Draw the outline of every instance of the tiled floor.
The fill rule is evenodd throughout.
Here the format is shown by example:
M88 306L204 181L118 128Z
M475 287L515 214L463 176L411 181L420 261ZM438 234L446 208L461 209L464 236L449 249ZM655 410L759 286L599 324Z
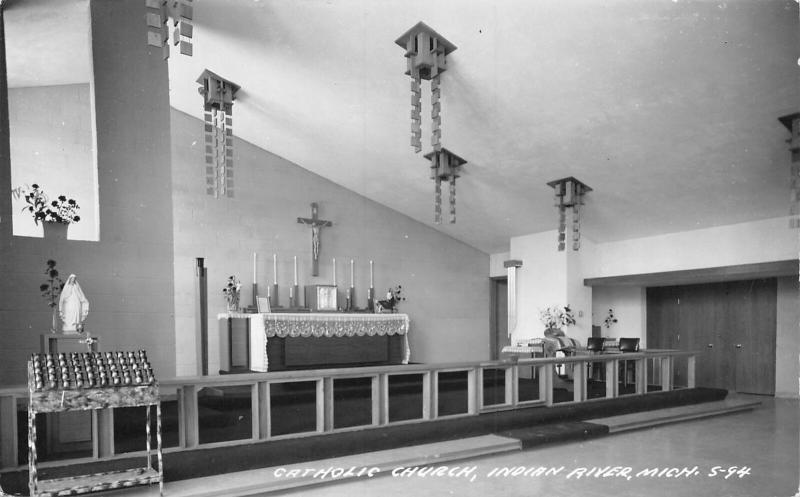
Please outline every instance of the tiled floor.
M798 401L757 396L764 406L753 411L617 434L580 443L565 444L447 464L466 469L475 466L469 477L388 476L299 490L291 494L312 497L343 496L369 496L392 497L457 495L465 497L492 496L546 497L559 496L745 496L759 497L795 495L798 491L798 477L800 473ZM556 476L488 476L494 468L540 468L564 468ZM577 477L578 468L607 467L631 468L629 476ZM646 469L695 468L697 473L687 477L647 476L638 473ZM749 467L749 474L740 477L736 474L726 479L727 468Z

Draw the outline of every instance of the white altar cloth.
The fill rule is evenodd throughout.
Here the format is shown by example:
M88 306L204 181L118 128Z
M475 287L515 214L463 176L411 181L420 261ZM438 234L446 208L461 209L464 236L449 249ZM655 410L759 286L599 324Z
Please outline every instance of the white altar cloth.
M408 335L410 328L410 320L407 314L337 313L222 313L217 318L249 318L250 330L250 369L254 371L266 372L268 368L267 341L272 337L288 338L304 337L337 337L402 335L404 347L402 364L408 364L410 357L410 347L408 341Z

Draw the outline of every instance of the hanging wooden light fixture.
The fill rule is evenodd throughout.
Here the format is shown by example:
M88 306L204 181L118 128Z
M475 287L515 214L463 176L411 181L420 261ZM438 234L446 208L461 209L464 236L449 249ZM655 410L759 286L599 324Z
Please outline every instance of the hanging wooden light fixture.
M565 248L566 234L566 210L572 208L572 214L573 250L577 251L580 247L580 209L583 204L583 195L593 190L573 177L568 177L546 183L555 190L555 204L558 210L559 215L558 242L558 250L562 252Z
M394 42L406 50L407 66L406 74L411 77L411 101L412 105L411 116L411 145L417 153L421 151L421 80L431 80L431 120L431 143L435 151L441 150L441 127L440 74L447 69L446 56L457 48L451 43L423 22L419 22Z
M146 19L148 27L148 45L162 48L164 60L168 59L170 54L169 39L170 34L169 19L172 18L172 41L174 45L179 46L180 54L192 56L192 48L193 27L191 23L193 16L192 0L145 0L146 11Z
M789 227L795 229L800 228L800 113L796 113L780 117L779 121L790 131L791 135L790 139L788 140L791 157L790 176L790 199L789 216L790 214Z
M221 196L234 197L233 170L233 145L232 104L240 87L206 69L196 81L202 85L198 90L204 99L204 118L206 166L206 180L207 194L212 195L217 199Z
M459 176L459 171L466 161L443 147L441 137L441 99L440 76L447 68L446 56L458 48L424 23L420 21L394 42L406 50L407 68L405 74L411 76L411 145L416 153L422 150L421 135L421 80L431 80L431 144L433 151L423 156L430 161L431 177L435 183L435 211L434 220L436 224L441 224L441 185L443 181L449 182L450 223L456 223L456 180Z
M456 180L459 176L459 170L466 162L465 160L444 148L429 153L423 156L431 162L431 177L435 183L435 213L434 220L436 224L441 224L441 182L449 182L449 212L450 214L449 223L456 223Z

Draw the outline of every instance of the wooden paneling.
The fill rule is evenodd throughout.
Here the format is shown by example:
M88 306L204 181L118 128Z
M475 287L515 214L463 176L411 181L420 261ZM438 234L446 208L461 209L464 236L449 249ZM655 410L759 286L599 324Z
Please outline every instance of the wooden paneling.
M775 380L775 352L777 305L777 288L776 279L748 281L736 288L735 299L731 299L730 306L747 311L742 313L734 312L729 313L741 317L734 325L737 329L736 341L733 345L736 359L735 375L737 391L749 393L774 394Z
M774 394L777 286L775 278L765 279L647 288L647 332L648 348L669 348L698 351L696 374L697 386L715 387L750 393ZM676 359L677 382L686 383L684 361Z

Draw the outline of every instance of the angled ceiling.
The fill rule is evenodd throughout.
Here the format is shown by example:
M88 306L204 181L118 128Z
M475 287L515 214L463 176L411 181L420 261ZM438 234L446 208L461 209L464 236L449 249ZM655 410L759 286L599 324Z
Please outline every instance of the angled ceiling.
M587 197L582 222L583 236L602 242L784 216L788 213L788 132L776 118L800 109L798 5L794 0L737 0L733 1L635 0L440 1L422 0L198 0L194 2L194 57L174 55L169 59L171 102L175 108L202 119L202 107L195 80L206 67L243 87L234 105L235 135L488 253L506 251L510 237L555 229L557 218L548 181L573 175L595 189ZM433 186L423 154L429 151L430 85L423 81L423 152L416 155L410 145L410 92L403 51L393 40L422 20L458 47L448 58L449 69L442 76L443 145L468 161L458 182L458 223L433 225ZM35 44L53 37L29 28L31 53L56 50ZM79 12L87 0L58 0ZM59 23L65 24L70 16L68 9L58 11ZM76 67L52 72L74 74L84 70ZM36 17L41 20L55 15L52 11Z

